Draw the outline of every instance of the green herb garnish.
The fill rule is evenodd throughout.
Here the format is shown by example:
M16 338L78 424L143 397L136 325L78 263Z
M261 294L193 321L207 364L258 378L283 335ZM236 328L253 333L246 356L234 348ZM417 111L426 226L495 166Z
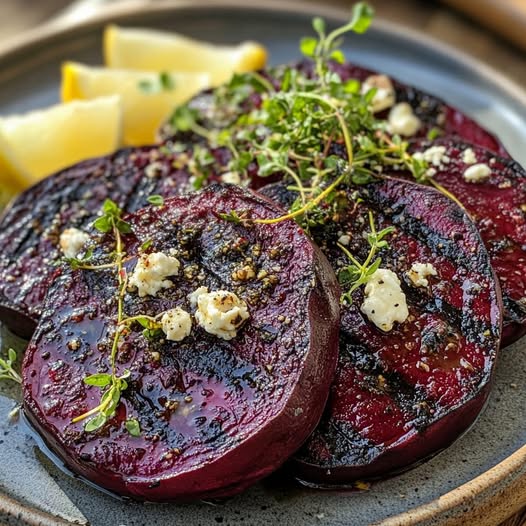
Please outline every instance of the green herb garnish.
M160 195L152 195L147 198L147 202L153 205L158 206L163 206L164 204L164 198Z
M18 383L22 383L22 379L20 375L15 371L14 366L17 359L17 354L11 347L8 351L8 355L7 359L0 358L0 379L11 380Z
M129 419L125 421L125 426L128 432L131 436L136 437L140 436L141 432L140 429L140 425L137 419Z
M344 267L339 271L338 276L339 282L346 291L342 294L341 301L350 304L352 303L352 295L356 289L368 282L373 274L381 267L381 258L375 257L379 250L384 248L388 248L388 243L384 238L394 232L394 227L390 226L377 232L374 222L373 214L369 210L369 219L370 231L367 236L367 240L369 244L370 248L368 255L364 262L360 263L350 252L347 248L338 243L339 247L351 262L350 264Z
M124 316L124 296L127 284L127 273L123 266L123 257L122 234L127 234L131 232L131 226L122 219L122 211L115 202L106 199L102 207L102 215L94 221L93 226L102 233L112 233L114 240L114 261L108 265L91 266L90 269L96 269L114 267L118 284L117 289L117 318L110 357L111 375L97 374L89 376L84 380L87 385L96 385L103 389L100 404L91 410L74 418L72 422L78 422L94 415L91 419L87 420L84 427L85 431L90 432L97 430L116 414L115 412L120 400L121 394L127 387L126 379L129 375L129 371L125 371L122 375L118 374L116 361L119 343L122 332L121 326Z

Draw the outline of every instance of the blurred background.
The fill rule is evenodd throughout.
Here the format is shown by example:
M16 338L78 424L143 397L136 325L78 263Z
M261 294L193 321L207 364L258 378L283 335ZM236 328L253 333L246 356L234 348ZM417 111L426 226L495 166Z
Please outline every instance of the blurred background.
M456 47L480 59L504 73L526 88L526 0L371 0L379 16L422 31ZM131 0L78 0L73 2L66 0L0 0L0 45L11 37L19 36L23 32L39 24L47 22L58 16L68 17L72 20L85 18L96 9L104 9L104 4L122 2ZM350 0L324 0L323 4L350 5ZM300 11L302 4L316 2L316 0L295 0ZM146 2L154 2L157 0L142 0ZM245 0L249 3L257 0Z

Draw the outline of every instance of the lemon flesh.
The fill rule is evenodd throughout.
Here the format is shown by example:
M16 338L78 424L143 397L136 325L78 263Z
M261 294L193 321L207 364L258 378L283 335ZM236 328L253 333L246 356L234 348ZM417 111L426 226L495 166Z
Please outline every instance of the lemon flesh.
M115 68L156 71L205 72L210 73L213 86L218 85L229 80L234 72L240 73L260 69L266 65L267 53L264 47L257 43L248 41L234 46L216 45L192 39L178 34L152 30L133 28L124 28L114 25L110 25L105 28L103 43L105 62L108 67Z
M123 113L123 140L126 145L142 145L155 142L156 130L177 105L184 103L194 95L210 86L210 76L206 73L167 73L145 72L93 67L74 62L65 62L62 67L61 97L63 102L69 102L76 99L91 99L106 95L117 94L121 97Z
M9 144L1 132L0 134L0 207L4 206L8 200L24 188L28 179L28 175L16 158Z
M57 105L41 110L34 111L21 115L16 115L0 118L0 132L9 146L12 156L22 168L24 173L23 184L26 188L45 176L84 159L107 154L115 150L120 145L122 113L120 99L117 95L86 101L75 101L70 103Z

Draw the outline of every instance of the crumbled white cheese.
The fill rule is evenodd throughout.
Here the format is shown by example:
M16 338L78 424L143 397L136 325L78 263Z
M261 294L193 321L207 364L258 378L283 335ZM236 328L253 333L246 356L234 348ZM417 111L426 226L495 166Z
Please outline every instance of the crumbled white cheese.
M411 267L407 274L414 286L419 287L426 287L429 285L429 281L426 278L429 276L436 276L437 272L433 265L429 263L425 263L415 262Z
M439 167L444 163L449 162L449 157L445 156L446 151L446 147L442 146L432 146L422 152L417 152L412 156L417 159L422 159L428 163L434 166Z
M412 136L417 132L420 127L421 123L417 116L413 112L411 105L406 102L402 102L393 106L389 114L388 120L389 128L388 126L390 132L404 136Z
M466 164L475 164L477 161L477 159L474 152L471 148L466 148L463 152L462 157L462 161Z
M465 180L468 182L477 183L482 182L489 178L491 174L491 169L486 164L482 163L478 163L470 166L465 170L463 175Z
M165 278L169 276L174 276L178 274L180 266L179 260L173 256L169 256L161 252L157 252L146 255L142 255L138 261L132 274L129 280L129 285L138 289L139 296L143 297L147 295L155 296L159 290L169 288L173 286L173 282Z
M364 94L376 87L376 92L371 102L372 111L375 113L391 108L396 102L396 93L390 78L385 75L371 75L363 83L361 89L362 94Z
M163 164L157 161L156 161L149 164L144 168L144 171L145 175L149 178L154 178L162 174L163 170Z
M198 323L207 332L226 340L231 340L236 336L237 330L249 316L248 309L246 303L235 294L229 291L222 290L209 292L206 287L201 287L190 295L190 301L196 300L197 304L197 310L195 316Z
M339 243L342 245L346 246L349 245L351 239L349 235L348 234L344 234L339 237L338 242Z
M161 318L162 331L165 333L168 340L176 341L180 341L187 337L191 332L192 326L192 322L190 314L180 307L176 307L165 312Z
M208 293L208 288L204 286L202 286L193 291L192 293L188 294L188 298L192 307L195 308L197 305L198 299L200 295Z
M403 323L407 318L409 314L405 295L401 289L400 285L400 281L395 273L391 270L379 268L371 277L364 289L365 297L360 310L379 328L385 332L390 331L393 327L394 322Z
M67 258L75 258L86 244L89 239L89 235L86 233L76 228L67 228L60 234L59 245L62 251Z
M221 175L221 181L225 183L240 185L241 183L241 179L239 173L234 171L230 171L232 172L227 172Z

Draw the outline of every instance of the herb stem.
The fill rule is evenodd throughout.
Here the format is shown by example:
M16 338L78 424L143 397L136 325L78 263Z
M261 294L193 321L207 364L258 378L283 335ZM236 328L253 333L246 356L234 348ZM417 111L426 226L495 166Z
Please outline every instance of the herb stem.
M261 75L260 73L256 72L250 72L250 76L254 79L268 92L275 92L275 89L271 82Z
M353 163L353 151L351 138L349 129L342 115L338 106L333 101L315 93L307 92L298 92L296 96L306 99L315 100L324 105L330 108L334 111L334 116L338 119L343 136L344 142L347 152L347 159L350 169Z
M336 188L345 180L347 173L345 173L340 175L337 179L315 198L311 201L299 209L295 211L279 217L270 219L258 219L254 220L255 223L262 224L273 224L278 223L285 220L292 219L298 216L302 215L310 209L314 207L322 201Z
M94 414L104 411L111 401L111 399L109 396L106 400L97 406L86 412L72 419L72 423L76 423L85 419Z

